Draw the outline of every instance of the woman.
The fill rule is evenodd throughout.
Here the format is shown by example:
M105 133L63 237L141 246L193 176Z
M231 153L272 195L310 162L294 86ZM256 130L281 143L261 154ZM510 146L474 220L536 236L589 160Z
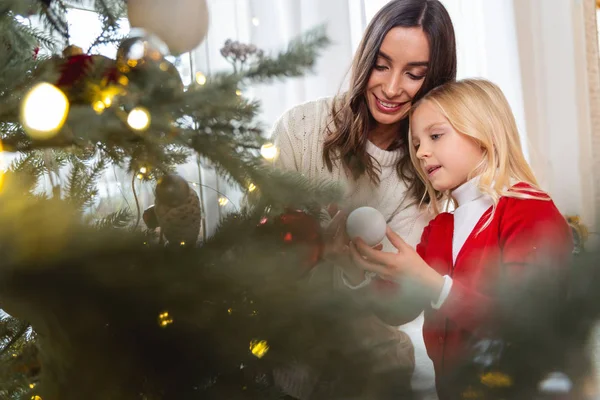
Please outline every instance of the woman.
M336 288L354 288L356 296L366 300L373 311L385 320L394 304L394 299L372 300L373 285L366 284L364 272L350 261L347 249L348 238L343 236L345 215L358 206L371 206L381 211L388 223L407 243L415 247L430 216L419 207L418 195L425 191L412 166L408 149L408 112L412 104L434 87L456 79L456 48L453 26L447 11L438 0L392 0L373 17L353 59L349 90L336 97L307 102L286 112L274 125L273 140L279 150L277 167L302 172L306 177L331 179L345 186L344 203L330 225L332 231L338 232L330 247L330 255L337 267L327 269L324 265L316 271L317 275L328 277ZM357 326L371 344L398 339L398 351L382 354L382 365L390 372L388 381L374 384L380 388L389 387L393 393L405 389L414 365L413 349L409 337L373 316ZM287 379L281 384L292 397L307 398L311 391L304 386L299 389ZM367 398L391 398L384 390L376 394L368 393Z

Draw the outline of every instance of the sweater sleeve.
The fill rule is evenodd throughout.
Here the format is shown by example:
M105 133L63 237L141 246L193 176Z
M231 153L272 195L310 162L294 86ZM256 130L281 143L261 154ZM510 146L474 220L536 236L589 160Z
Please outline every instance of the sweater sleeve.
M273 126L271 136L271 140L278 150L278 155L273 166L284 170L301 172L301 163L302 139L298 136L296 131L303 120L298 114L301 113L298 106L287 111L277 119Z
M397 213L396 213L388 224L392 230L396 233L408 244L415 249L419 243L419 242L423 240L423 233L425 228L429 223L432 217L431 213L425 210L421 210L416 206L411 206ZM387 239L384 242L384 251L395 251Z
M507 199L507 204L499 222L500 272L509 286L518 290L523 287L532 272L535 280L542 275L535 275L543 271L545 278L551 277L555 284L560 285L571 255L573 244L570 228L552 201L548 200L518 199ZM493 298L473 288L466 286L459 279L454 279L450 294L438 312L455 322L460 328L471 331L481 326L485 319L497 304Z

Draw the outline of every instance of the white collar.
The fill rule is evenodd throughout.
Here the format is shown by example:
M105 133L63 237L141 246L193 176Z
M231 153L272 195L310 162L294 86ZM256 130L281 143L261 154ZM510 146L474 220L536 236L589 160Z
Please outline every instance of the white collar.
M451 196L456 202L459 207L472 201L477 199L483 195L479 188L480 176L476 176L452 191Z

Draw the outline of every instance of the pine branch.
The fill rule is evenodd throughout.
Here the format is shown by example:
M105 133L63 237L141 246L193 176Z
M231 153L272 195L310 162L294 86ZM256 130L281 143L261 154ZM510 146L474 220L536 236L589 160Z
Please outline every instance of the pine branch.
M121 42L123 39L122 35L118 35L119 23L119 19L126 15L126 10L125 3L120 0L95 0L95 9L99 14L102 24L102 30L100 34L88 48L87 53L91 53L93 49L102 44L113 44Z
M14 175L16 180L18 180L21 184L23 189L28 193L32 192L37 185L40 178L46 171L45 163L41 157L37 152L30 152L32 153L23 154L10 165L5 179L11 179L11 175Z
M9 317L0 317L0 341L3 345L0 349L0 360L8 351L12 350L14 345L21 340L30 328L30 326L27 322L17 321Z
M40 369L33 366L37 363L35 357L36 351L33 345L33 336L30 332L31 329L29 324L6 315L0 310L0 381L2 384L0 387L0 399L16 399L20 396L28 393L30 389L29 385L32 381L39 370Z
M107 166L106 159L100 158L97 162L89 167L83 162L74 160L70 171L66 188L67 194L65 199L77 209L80 210L90 205L95 201L93 197L97 196L98 190L96 186L98 180Z
M95 222L94 225L97 229L101 230L112 229L119 229L124 228L131 222L133 217L129 211L129 210L122 209L112 213L105 217Z
M320 52L331 43L326 34L326 28L323 24L309 31L300 37L291 41L286 51L279 53L277 57L273 58L266 58L249 68L245 76L254 83L259 83L269 82L275 78L292 77L297 77L302 75L313 67Z

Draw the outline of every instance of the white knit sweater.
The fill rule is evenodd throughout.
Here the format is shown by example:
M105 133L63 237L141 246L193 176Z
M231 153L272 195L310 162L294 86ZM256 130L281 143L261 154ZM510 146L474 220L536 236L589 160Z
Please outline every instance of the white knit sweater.
M349 210L363 206L369 206L377 209L384 215L389 226L414 248L418 244L423 230L431 218L430 214L419 210L408 195L406 185L398 176L395 166L402 154L401 150L391 151L382 150L369 141L367 145L367 151L381 166L380 185L373 184L365 173L356 182L346 172L341 165L335 165L331 173L327 168L323 159L323 145L326 133L326 126L331 121L330 114L332 98L324 98L299 105L286 112L275 122L272 134L272 140L279 149L279 156L275 165L284 169L298 171L310 178L330 179L345 187L344 202L341 206ZM390 243L384 243L384 249L390 250Z

